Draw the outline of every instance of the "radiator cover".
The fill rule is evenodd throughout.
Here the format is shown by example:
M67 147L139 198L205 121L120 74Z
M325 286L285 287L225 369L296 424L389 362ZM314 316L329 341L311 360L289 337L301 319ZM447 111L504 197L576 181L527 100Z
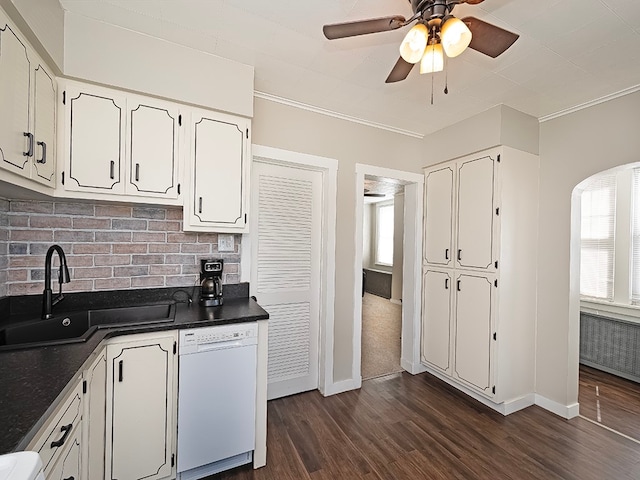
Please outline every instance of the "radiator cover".
M586 365L606 371L634 381L640 382L640 324L623 320L615 319L589 313L581 312L580 317L580 362Z

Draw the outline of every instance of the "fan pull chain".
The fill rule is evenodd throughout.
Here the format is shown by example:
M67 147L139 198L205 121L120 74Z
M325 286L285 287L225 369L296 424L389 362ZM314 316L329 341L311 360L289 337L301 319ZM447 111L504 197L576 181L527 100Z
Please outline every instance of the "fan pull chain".
M444 55L444 61L445 81L444 95L448 94L448 59L446 55Z
M434 103L433 98L434 100L434 74L432 71L431 76L431 97L430 102L432 106Z

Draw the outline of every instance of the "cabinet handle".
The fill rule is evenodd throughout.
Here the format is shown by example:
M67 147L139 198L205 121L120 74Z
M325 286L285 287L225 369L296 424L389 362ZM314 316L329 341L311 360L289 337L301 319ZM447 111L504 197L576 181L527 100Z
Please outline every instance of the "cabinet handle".
M119 382L122 382L123 380L123 362L121 359L119 362L119 368L118 366L119 371L118 378L119 378Z
M65 442L72 429L73 424L69 424L65 426L62 426L60 430L64 433L63 434L61 438L59 440L51 442L51 448L56 448L62 446Z
M447 247L445 250L445 260L449 260L449 250Z
M42 147L42 157L40 160L36 160L37 163L45 164L46 162L47 150L46 143L43 141L38 141L37 144L38 145Z
M447 277L445 280L445 289L449 289L449 280Z
M462 259L462 250L460 249L458 249L457 257L458 261L461 261Z
M457 291L461 291L461 281L459 280L457 280Z
M33 156L34 141L34 137L32 133L28 132L23 132L23 136L28 137L29 142L28 143L28 150L25 152L23 152L23 155L29 157Z
M114 161L110 161L110 178L113 179L114 179L115 175L115 163Z
M135 172L135 180L138 181L139 181L140 165L139 163L136 163Z
M199 213L202 213L202 207L203 201L202 197L199 197Z
M74 476L71 476L69 477L62 480L75 480L75 477Z

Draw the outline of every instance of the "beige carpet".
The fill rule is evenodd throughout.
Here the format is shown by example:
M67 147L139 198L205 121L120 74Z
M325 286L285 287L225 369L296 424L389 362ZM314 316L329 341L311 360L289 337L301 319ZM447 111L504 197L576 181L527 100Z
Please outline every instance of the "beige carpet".
M386 299L366 292L362 304L362 354L361 373L364 380L402 371L400 364L401 340L401 306L392 303Z

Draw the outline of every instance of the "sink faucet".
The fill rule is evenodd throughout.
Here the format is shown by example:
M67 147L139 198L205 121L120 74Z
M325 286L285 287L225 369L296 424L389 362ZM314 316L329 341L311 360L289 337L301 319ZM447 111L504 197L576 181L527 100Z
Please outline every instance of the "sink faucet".
M46 254L45 265L45 272L42 313L42 319L47 319L52 317L52 307L58 303L64 298L62 294L62 283L70 283L70 278L65 255L62 249L59 245L52 245L48 250ZM53 298L51 286L51 270L52 256L54 252L57 252L60 260L59 275L58 279L59 285L59 293Z

